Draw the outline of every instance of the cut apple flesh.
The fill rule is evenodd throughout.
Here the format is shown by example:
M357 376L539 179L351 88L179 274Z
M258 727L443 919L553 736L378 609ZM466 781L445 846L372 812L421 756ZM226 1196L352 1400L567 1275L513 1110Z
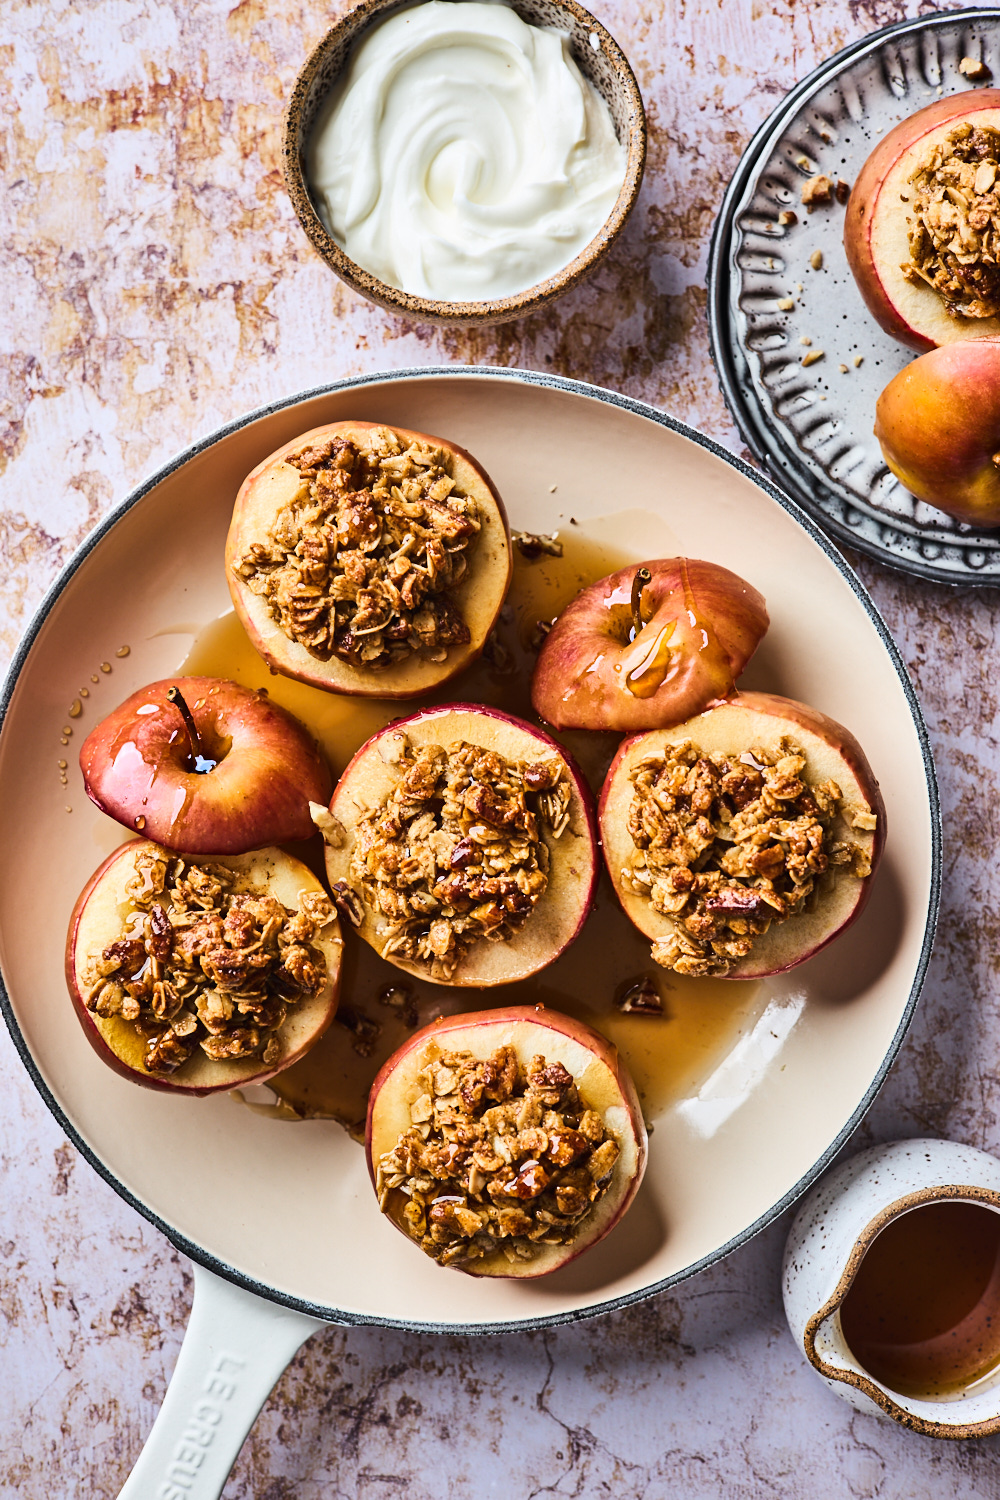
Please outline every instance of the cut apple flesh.
M960 339L1000 335L1000 319L951 316L938 292L925 282L908 280L901 268L911 263L908 210L915 192L909 180L934 147L944 145L951 131L964 122L1000 130L1000 89L983 89L939 100L902 122L874 149L854 184L845 215L844 244L850 266L869 311L890 335L919 352Z
M139 690L94 728L81 748L80 761L87 795L107 815L165 847L193 854L237 854L313 835L309 804L329 797L330 772L313 738L298 720L261 693L229 681L205 677L180 677L159 681ZM199 743L193 745L184 716L189 715ZM179 691L184 707L168 696Z
M876 780L856 738L842 726L808 706L769 694L748 693L669 730L656 731L625 741L609 771L600 801L600 826L606 864L625 913L653 942L653 957L684 974L712 973L728 979L757 978L782 972L810 957L857 918L866 902L885 838L885 810ZM672 753L687 742L695 749L690 761L712 757L731 777L712 793L707 772L698 789L680 773L670 788L654 779ZM776 784L767 774L782 758L802 755L805 767L786 766L775 772L782 798L755 799L760 788ZM654 787L650 799L635 782L645 764ZM659 903L673 910L659 910L647 894L651 872ZM630 816L645 846L652 845L652 853L641 853L630 827ZM705 831L706 819L719 833L715 841ZM791 777L805 790L796 801ZM837 800L826 785L832 781L840 791ZM749 952L734 952L749 937ZM809 895L798 904L795 888ZM671 849L658 858L656 848Z
M480 529L467 550L465 574L437 595L467 630L468 640L420 652L407 648L407 624L420 610L407 608L406 554L420 549L420 528L397 539L395 534L407 517L381 515L383 544L358 551L362 538L337 533L335 511L325 516L312 538L326 561L316 574L295 583L295 590L317 596L306 601L319 619L330 616L330 581L348 590L352 610L357 591L374 586L336 568L340 547L363 559L369 574L377 565L387 571L387 587L377 580L377 592L402 640L378 637L386 653L399 652L399 659L372 666L333 654L330 642L304 644L316 627L314 619L294 637L266 597L252 588L246 574L252 548L272 548L275 533L309 497L311 480L288 460L305 450L341 440L367 454L386 428L372 422L336 422L310 431L285 444L251 471L238 493L226 548L226 569L234 606L254 646L277 672L337 693L401 699L425 693L450 679L479 656L506 596L512 570L509 530L504 505L486 473L468 453L448 440L398 428L388 429L402 445L421 444L440 451L456 493L473 501ZM442 556L433 563L426 559L412 573L425 579L430 569L452 564L443 555L455 550L454 538L441 537ZM359 650L377 634L367 619L358 639ZM379 526L378 504L369 497L372 508L365 513L372 526ZM402 605L393 613L389 603L393 590L402 593ZM287 537L281 547L299 566ZM399 505L414 507L404 494ZM416 639L422 625L413 624ZM410 481L399 478L404 490Z
M634 732L680 722L732 693L736 681L769 625L763 596L746 581L715 563L676 557L625 568L583 589L559 616L543 643L532 678L532 703L539 716L558 729L581 728Z
M362 746L343 774L330 803L331 822L325 827L327 875L341 910L355 908L360 936L395 966L434 982L487 987L521 980L550 964L577 936L592 903L599 867L591 798L581 774L560 746L542 732L505 713L474 705L458 704L422 712L389 726ZM424 794L400 803L405 776L437 746L445 755L440 780L427 782ZM528 771L559 778L557 787L535 794L528 788ZM458 756L472 757L472 783L464 787ZM386 813L395 819L395 839L382 841ZM554 822L544 810L554 796L560 812Z
M93 875L77 902L70 921L66 963L67 982L78 1018L95 1051L119 1074L152 1089L199 1095L263 1081L301 1058L326 1029L336 1010L342 947L338 923L322 885L305 865L277 848L211 860L179 859L147 840L133 840L116 850ZM216 931L210 944L187 944L202 951L181 960L175 957L187 931L212 908L207 891L175 928L169 921L172 885L169 872L166 893L157 897L149 872L161 862L190 879L193 871L209 880L220 867L231 873L225 890L238 898L273 897L291 916L312 910L317 916L308 935L281 929L297 950L292 962L303 979L310 973L298 965L305 955L317 983L296 993L278 953L274 931L256 946L255 956L275 951L271 968L264 971L263 1010L239 1009L244 987L238 983L241 943L252 944L260 935L262 916L252 926L249 915L228 916L225 936ZM128 996L123 982L159 975L177 989L177 967L183 969L188 980L183 1007L170 1018L171 1030L180 1014L199 1017L199 1024L182 1038L191 1055L172 1071L151 1071L147 1063L151 1039L159 1026L150 1002L142 1003L139 1023L119 1013ZM221 1046L251 1044L253 1027L257 1033L256 1056L210 1057L199 1043L221 1038ZM266 1028L267 1008L281 1001L287 1013L275 1031ZM214 1032L200 1022L201 1006L207 1002ZM232 910L232 902L215 903L221 915ZM199 956L209 965L212 981L205 979Z
M447 1018L421 1030L384 1064L370 1092L366 1139L369 1168L383 1210L396 1226L438 1262L481 1276L536 1277L556 1270L607 1234L632 1202L646 1166L646 1134L635 1088L613 1045L582 1022L539 1006L501 1009ZM429 1190L422 1166L432 1159L437 1170Z

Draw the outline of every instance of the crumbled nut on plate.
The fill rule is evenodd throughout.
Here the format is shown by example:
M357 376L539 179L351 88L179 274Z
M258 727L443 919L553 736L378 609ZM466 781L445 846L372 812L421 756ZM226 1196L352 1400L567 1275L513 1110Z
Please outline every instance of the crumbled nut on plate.
M790 311L794 309L795 305L794 299L791 297L786 297L779 300L777 304L778 309L784 311Z
M277 1062L282 1052L278 1032L291 1005L319 993L326 982L326 960L312 939L335 916L331 902L319 891L302 891L296 913L269 894L239 889L240 881L227 866L207 861L195 864L161 850L141 850L136 856L136 872L126 888L131 908L119 939L88 959L86 1006L101 1017L118 1016L133 1023L147 1041L145 1067L151 1074L171 1074L199 1048L214 1061L259 1057L267 1066Z
M959 72L971 80L978 80L993 76L991 70L982 59L977 59L970 56L962 57L959 66Z
M649 900L657 911L674 919L670 935L653 943L652 958L664 967L688 975L725 975L745 957L770 926L801 911L830 866L847 866L860 879L870 874L870 856L857 843L835 837L834 822L841 809L842 792L835 782L810 783L803 777L806 759L787 737L774 752L756 747L738 759L701 751L690 742L666 746L664 754L642 760L631 773L635 790L627 821L635 849L621 875L626 889ZM866 806L853 812L853 827L872 830L877 816Z
M798 222L798 216L793 210L787 209L781 211L778 216L778 224L782 227L790 227L794 225Z
M497 752L466 743L413 749L407 740L398 763L399 781L380 806L369 811L358 824L349 870L352 893L376 916L382 954L426 966L429 977L448 981L471 944L479 940L507 941L525 924L548 885L549 851L542 829L558 839L569 823L572 790L564 762L554 755L536 762L509 761ZM347 882L337 882L332 893L336 903Z
M338 435L290 454L285 461L300 472L302 482L294 498L280 512L271 531L234 562L234 573L265 601L283 633L321 661L336 657L355 666L378 668L393 666L413 655L436 661L445 660L449 647L469 643L470 631L450 592L464 579L481 524L475 499L460 492L450 472L451 458L446 451L417 440L406 447L389 428L370 430L364 447Z
M805 368L825 358L825 351L819 350L811 350L803 356L801 363Z
M815 206L828 204L832 201L833 193L833 184L830 178L824 174L817 174L804 183L801 190L801 200L810 213Z
M609 1185L621 1149L598 1112L587 1107L565 1066L536 1055L525 1068L512 1047L503 1046L481 1061L468 1052L440 1051L434 1046L415 1081L410 1109L411 1125L376 1163L376 1188L381 1209L399 1218L410 1237L438 1264L462 1266L500 1250L510 1262L532 1259L542 1246L571 1242Z
M818 249L812 252L809 259L811 268L817 271L823 267L823 253Z

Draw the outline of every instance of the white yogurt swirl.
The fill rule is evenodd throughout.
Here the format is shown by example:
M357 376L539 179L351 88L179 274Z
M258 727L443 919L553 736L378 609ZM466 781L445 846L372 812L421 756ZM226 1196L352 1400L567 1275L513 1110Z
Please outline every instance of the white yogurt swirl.
M355 262L387 283L412 294L438 300L467 301L502 298L528 289L564 267L593 239L613 208L625 174L625 152L617 139L608 106L572 61L566 33L527 25L506 5L475 0L429 0L386 19L366 34L319 115L307 152L307 175L327 230Z

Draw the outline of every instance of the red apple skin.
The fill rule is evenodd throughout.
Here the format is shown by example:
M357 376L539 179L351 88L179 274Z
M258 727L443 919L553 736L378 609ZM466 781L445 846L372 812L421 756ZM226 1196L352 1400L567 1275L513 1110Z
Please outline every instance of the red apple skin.
M604 1202L616 1193L603 1218L595 1222L588 1221L578 1239L564 1246L545 1247L537 1259L510 1265L503 1256L457 1268L471 1275L530 1280L562 1268L609 1233L633 1202L644 1175L647 1159L647 1134L635 1085L613 1044L584 1022L541 1005L505 1007L443 1018L419 1030L383 1064L370 1090L366 1125L365 1146L370 1177L374 1188L377 1160L399 1137L379 1117L380 1102L385 1100L384 1090L398 1087L402 1103L408 1086L407 1067L417 1065L417 1052L431 1039L445 1048L456 1047L484 1057L530 1027L537 1028L538 1040L531 1043L530 1051L551 1058L552 1048L564 1038L591 1051L607 1070L609 1087L625 1110L629 1140L622 1140L623 1153L615 1172L629 1158L628 1180L610 1188ZM587 1102L604 1113L608 1101L595 1102L587 1095ZM517 1049L522 1062L529 1061L525 1042ZM480 1047L472 1041L477 1032L487 1036ZM387 1214L394 1226L409 1239L405 1229Z
M457 985L490 987L520 981L553 962L578 936L593 906L600 874L596 814L593 794L574 758L545 731L498 709L479 704L457 703L433 707L394 721L361 746L343 773L330 799L329 810L352 834L359 806L364 809L378 802L367 786L361 791L362 777L367 784L367 765L380 763L379 742L398 732L430 731L425 743L450 743L469 736L458 717L472 715L476 725L493 722L502 734L530 735L533 754L556 754L564 761L573 784L579 815L577 833L586 848L573 851L573 876L579 887L568 917L560 921L560 938L542 954L536 952L525 964L518 963L518 942L544 915L547 901L554 900L559 883L560 846L574 830L572 822L559 840L550 843L551 868L548 888L513 943L479 943L460 965L452 981L432 981ZM329 885L347 878L351 847L325 848L326 870ZM373 918L367 907L359 934L381 954L375 935ZM426 969L388 955L385 960L427 981ZM522 745L507 758L527 758ZM513 965L507 973L497 974L497 966L507 963Z
M351 420L328 424L299 435L268 456L247 476L238 493L226 548L226 572L234 608L255 649L276 672L338 694L404 700L438 689L479 658L509 589L513 568L509 526L505 505L488 474L471 454L450 440L383 423ZM453 457L458 481L479 501L482 530L470 558L469 574L449 595L460 606L472 639L467 645L450 647L445 662L434 663L415 657L397 667L364 670L335 658L322 662L284 634L263 600L243 585L235 571L235 564L266 527L267 518L294 495L302 479L285 458L304 445L338 435L362 441L366 432L387 425L405 442L419 441L447 450Z
M994 456L1000 454L1000 339L971 339L939 347L918 357L891 380L878 399L874 430L889 468L914 496L964 522L984 529L1000 525L1000 470Z
M905 205L899 201L898 191L891 202L881 194L887 178L903 154L939 127L974 119L979 112L1000 110L1000 89L981 89L940 99L902 121L882 140L867 159L853 186L845 212L844 243L847 259L861 295L876 322L896 340L919 352L931 349L943 341L912 325L887 291L875 246L877 218L884 213L905 214ZM950 329L951 337L976 337L975 320L952 320L942 310L942 330Z
M237 854L314 835L308 803L328 801L332 777L316 743L298 720L261 693L232 682L205 677L179 677L155 682L133 694L92 731L81 748L80 763L88 796L102 811L168 849L195 854ZM215 768L203 774L187 769L189 745L180 712L165 696L173 685L181 691L209 752L222 756Z
M88 1041L102 1061L119 1076L145 1088L164 1093L200 1097L226 1090L265 1082L300 1059L323 1034L334 1019L338 1003L340 980L339 955L330 975L327 988L316 1003L316 1015L307 1039L281 1058L277 1066L267 1067L241 1061L228 1064L211 1064L207 1059L203 1070L214 1069L217 1080L192 1086L172 1075L157 1076L131 1065L114 1051L101 1031L98 1018L88 1010L80 986L76 960L78 939L82 919L89 900L105 879L113 875L120 860L134 851L137 846L151 841L129 840L109 855L89 879L77 900L70 918L65 955L65 976L73 1008ZM322 889L307 867L299 866L304 873L303 884ZM333 924L335 949L340 948L339 927L335 920ZM300 865L291 856L281 854L289 864Z
M840 777L833 775L849 799L851 790L843 785L848 778L855 783L856 794L865 801L877 820L870 850L871 874L864 879L855 879L845 901L839 901L837 917L825 924L812 924L797 916L773 925L747 957L721 978L732 980L765 978L788 971L815 955L856 922L867 904L886 839L886 809L879 785L861 745L849 729L811 706L770 693L747 692L697 718L690 726L690 735L675 733L674 739L689 738L699 744L699 726L730 709L743 709L780 721L779 733L795 739L797 732L816 737L820 744L831 747L839 757ZM654 939L664 935L668 923L648 902L632 896L621 885L612 852L620 853L619 817L613 803L622 792L632 757L645 739L656 740L653 733L629 738L622 743L607 774L599 800L598 813L606 865L617 897L626 915L640 931ZM749 736L740 746L750 748ZM854 838L865 839L865 834L853 833Z
M738 678L769 625L764 597L738 575L713 563L677 557L626 567L582 590L560 615L543 643L532 678L532 702L537 714L557 729L588 728L631 733L678 723L731 694ZM654 653L663 631L671 628L667 669L650 672L640 697L626 685L626 678ZM632 582L639 566L645 566L653 577L642 593L643 630L630 644Z

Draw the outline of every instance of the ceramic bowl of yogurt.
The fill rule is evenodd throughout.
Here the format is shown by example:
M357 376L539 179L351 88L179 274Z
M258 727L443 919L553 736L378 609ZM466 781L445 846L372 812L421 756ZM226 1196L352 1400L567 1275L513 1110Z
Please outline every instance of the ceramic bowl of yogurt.
M636 201L646 156L646 125L641 95L628 61L606 29L575 0L363 0L325 34L300 71L285 113L283 169L297 218L320 256L344 281L373 302L416 321L454 325L495 324L527 316L573 287L606 255Z

